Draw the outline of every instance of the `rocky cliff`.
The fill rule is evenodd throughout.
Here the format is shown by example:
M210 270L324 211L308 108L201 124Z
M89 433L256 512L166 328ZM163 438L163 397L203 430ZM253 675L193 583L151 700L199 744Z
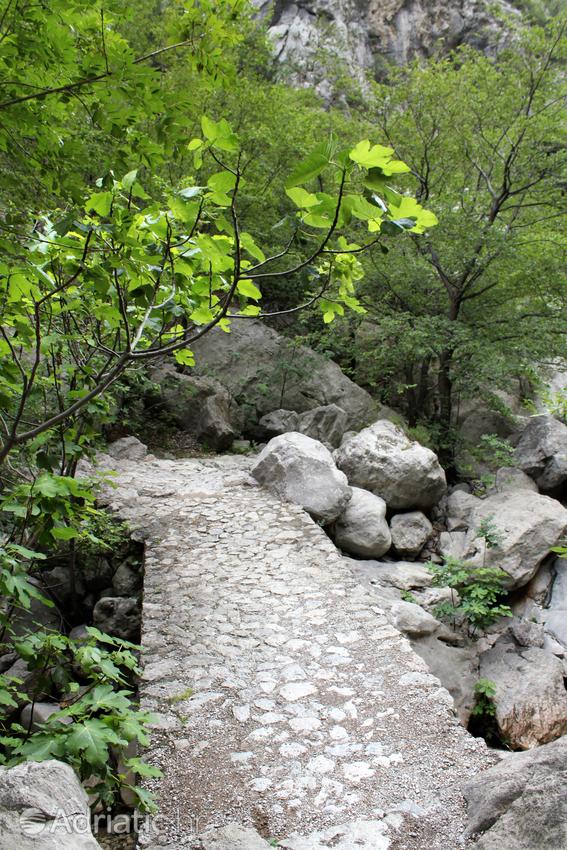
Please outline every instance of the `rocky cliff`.
M369 72L379 76L387 63L402 65L417 57L427 57L467 43L489 53L494 53L504 40L505 28L499 17L500 13L518 15L518 11L505 0L490 4L482 0L457 0L451 3L446 0L310 0L265 2L256 0L260 13L270 19L270 34L274 41L278 58L292 61L304 83L321 82L323 63L317 58L322 50L343 60L349 72L361 80Z

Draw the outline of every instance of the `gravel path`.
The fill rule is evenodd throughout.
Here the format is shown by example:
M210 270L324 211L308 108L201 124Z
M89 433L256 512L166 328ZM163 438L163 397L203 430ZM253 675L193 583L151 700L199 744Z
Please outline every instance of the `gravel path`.
M146 758L163 769L164 777L150 785L159 799L159 817L139 847L196 847L195 832L233 821L256 828L268 840L278 839L293 850L338 846L333 839L312 844L293 837L350 821L377 821L371 842L359 845L370 850L450 850L463 847L464 812L460 784L492 761L483 742L471 738L454 718L451 698L387 618L370 589L362 586L324 532L298 506L281 503L249 479L250 459L237 456L169 461L148 456L143 462L110 461L118 472L117 485L107 499L147 537L143 640L146 651L141 703L160 717Z

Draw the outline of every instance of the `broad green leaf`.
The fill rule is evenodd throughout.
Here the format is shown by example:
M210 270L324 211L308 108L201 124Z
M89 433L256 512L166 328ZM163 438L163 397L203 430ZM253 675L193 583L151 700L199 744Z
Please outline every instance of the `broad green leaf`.
M131 171L125 175L121 182L122 182L122 187L127 191L131 190L137 178L137 169Z
M304 209L317 205L319 201L316 194L310 193L301 187L294 187L286 189L286 193L297 206Z
M367 139L358 143L349 153L350 159L367 169L380 168L390 160L394 152L392 148L377 145L371 146L371 142Z
M242 232L240 235L240 244L245 251L261 263L265 260L265 254L257 245L250 233L246 232Z
M329 164L329 159L327 154L320 147L314 151L306 158L298 164L286 181L285 186L286 190L308 182L322 173Z
M208 187L217 192L225 193L233 189L236 184L236 176L230 172L224 171L211 176L207 182Z
M211 310L206 306L201 306L194 310L190 315L191 321L198 325L207 324L213 320L214 316Z
M51 529L51 533L52 537L58 540L67 541L75 538L80 537L80 532L76 529L66 526L56 526Z
M191 350L187 348L183 348L174 352L174 356L176 361L181 365L185 365L191 367L195 365L195 358L194 354Z
M215 141L218 131L217 124L205 115L203 115L201 119L201 123L202 131L205 137L210 141ZM200 146L196 146L191 149L194 150Z
M97 193L93 193L87 202L86 211L93 210L102 217L107 217L109 214L112 206L113 198L112 192L101 192Z
M244 279L240 280L237 286L237 290L239 294L244 296L255 300L259 300L262 296L260 290L256 286L251 280Z
M258 316L261 311L261 307L254 305L248 305L240 311L239 315L248 316Z
M82 753L91 765L96 766L104 765L108 758L108 748L110 744L123 744L127 743L100 720L96 718L92 718L75 723L68 737L67 742L70 752Z

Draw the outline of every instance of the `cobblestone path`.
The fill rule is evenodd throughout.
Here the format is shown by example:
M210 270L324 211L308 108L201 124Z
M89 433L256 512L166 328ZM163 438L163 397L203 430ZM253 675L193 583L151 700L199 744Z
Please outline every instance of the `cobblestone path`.
M111 461L119 476L108 501L134 526L142 529L146 538L145 594L143 610L144 678L141 690L143 707L160 715L147 758L165 774L151 785L159 800L159 817L141 847L196 847L195 831L234 821L256 828L264 837L292 850L344 847L377 850L455 850L463 846L464 811L459 785L491 761L484 744L470 737L454 718L451 699L398 631L388 621L372 591L360 585L326 534L297 506L281 503L249 479L250 460L239 456L171 461L148 456L143 462ZM312 833L353 821L350 843Z

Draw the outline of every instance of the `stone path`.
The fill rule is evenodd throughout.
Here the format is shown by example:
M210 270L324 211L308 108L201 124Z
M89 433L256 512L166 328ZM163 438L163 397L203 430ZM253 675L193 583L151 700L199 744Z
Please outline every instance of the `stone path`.
M236 821L291 850L359 848L367 850L455 850L463 845L464 815L460 784L492 761L483 743L471 738L455 720L450 697L401 635L388 621L373 592L360 584L324 532L298 506L281 503L249 479L250 459L238 456L172 461L148 457L142 461L109 461L118 472L117 486L108 498L114 508L143 530L147 541L143 635L145 672L141 690L143 707L160 715L147 758L163 770L163 778L149 784L159 799L159 817L139 847L194 848L196 831ZM356 820L347 845L332 830L323 837L298 837Z

